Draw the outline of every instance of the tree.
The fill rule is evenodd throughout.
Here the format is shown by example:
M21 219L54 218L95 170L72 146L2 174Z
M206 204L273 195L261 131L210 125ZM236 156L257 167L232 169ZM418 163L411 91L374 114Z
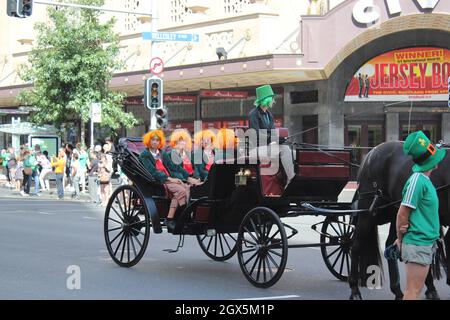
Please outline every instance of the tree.
M32 121L39 124L51 123L58 126L62 123L70 121L81 121L81 141L85 142L85 124L89 121L91 104L95 102L102 104L102 125L115 130L123 126L127 128L135 126L138 122L132 114L124 111L122 104L125 93L112 91L108 86L114 71L120 69L123 64L118 58L119 50L119 37L113 30L115 19L113 18L104 23L100 23L99 19L103 12L89 9L58 8L48 7L48 14L50 23L37 23L35 27L37 34L36 44L29 56L29 63L20 67L19 74L22 80L34 83L34 88L29 91L23 91L19 97L20 101L25 104L35 106L37 110L31 117ZM82 4L100 6L104 5L104 0L78 0L74 2Z

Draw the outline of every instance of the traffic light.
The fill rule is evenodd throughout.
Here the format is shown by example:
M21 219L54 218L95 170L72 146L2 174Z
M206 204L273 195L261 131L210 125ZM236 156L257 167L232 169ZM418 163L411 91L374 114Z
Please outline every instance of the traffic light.
M145 106L149 109L157 109L162 108L163 100L163 80L157 77L153 77L145 80L144 98L144 102Z
M33 0L7 0L7 12L8 16L23 18L25 18L32 15L33 4Z
M156 118L156 124L158 129L163 129L167 127L168 122L167 113L168 115L167 109L164 105L162 108L156 110L155 114Z

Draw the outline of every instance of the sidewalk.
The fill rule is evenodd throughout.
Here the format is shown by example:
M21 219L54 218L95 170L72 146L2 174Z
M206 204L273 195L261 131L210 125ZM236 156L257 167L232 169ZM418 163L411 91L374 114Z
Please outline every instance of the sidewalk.
M29 196L22 196L19 191L10 188L3 184L0 187L0 197L15 198L31 199L53 200L58 201L57 191L52 189L52 192L46 191L42 191L39 196L33 195L34 190L34 186L31 187L30 194ZM90 199L89 193L80 193L80 200L76 200L71 198L72 192L65 190L64 199L65 201L68 200L80 202L91 202L91 197Z

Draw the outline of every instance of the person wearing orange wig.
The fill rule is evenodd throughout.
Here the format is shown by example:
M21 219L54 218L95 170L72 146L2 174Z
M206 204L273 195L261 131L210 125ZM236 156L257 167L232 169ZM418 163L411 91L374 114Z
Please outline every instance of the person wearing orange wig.
M225 128L219 130L216 136L216 158L224 159L226 164L228 159L235 159L235 152L237 145L237 139L234 130Z
M207 129L196 133L194 137L194 141L196 149L193 156L195 169L198 173L198 175L202 181L206 180L210 169L215 160L215 153L214 146L216 142L216 136L212 130Z
M184 129L177 129L171 134L170 141L170 145L172 148L169 152L172 171L178 172L189 184L194 185L202 184L201 183L198 172L192 163L192 156L191 152L192 146L192 142L191 137L188 131Z
M139 156L140 161L149 172L159 183L164 184L168 192L168 195L171 200L170 206L166 221L166 224L169 231L173 231L176 224L174 218L177 208L184 206L187 204L189 197L190 190L189 186L182 181L182 176L170 170L169 155L162 150L165 144L165 138L164 133L160 130L153 130L143 136L143 143L148 147Z

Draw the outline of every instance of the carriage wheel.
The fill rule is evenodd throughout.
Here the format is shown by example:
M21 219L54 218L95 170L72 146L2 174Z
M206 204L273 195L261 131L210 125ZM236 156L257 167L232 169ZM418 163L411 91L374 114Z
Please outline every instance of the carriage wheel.
M126 185L120 187L114 191L109 201L105 212L104 225L104 233L106 245L111 258L119 265L123 267L130 267L139 262L145 252L148 243L151 225L149 215L144 206L143 198L134 186Z
M197 235L197 239L202 250L207 256L216 261L225 261L229 259L236 253L237 249L237 235L229 233L218 233L213 236L201 235Z
M267 288L273 285L279 280L283 273L286 265L288 253L288 247L287 238L284 227L279 217L271 210L267 208L259 207L251 210L244 218L240 226L238 235L237 248L239 264L241 269L248 281L257 287Z
M322 226L320 239L322 256L327 267L336 278L343 281L348 281L348 276L350 272L351 262L350 248L351 248L354 230L350 223L350 216L341 216L327 217Z

